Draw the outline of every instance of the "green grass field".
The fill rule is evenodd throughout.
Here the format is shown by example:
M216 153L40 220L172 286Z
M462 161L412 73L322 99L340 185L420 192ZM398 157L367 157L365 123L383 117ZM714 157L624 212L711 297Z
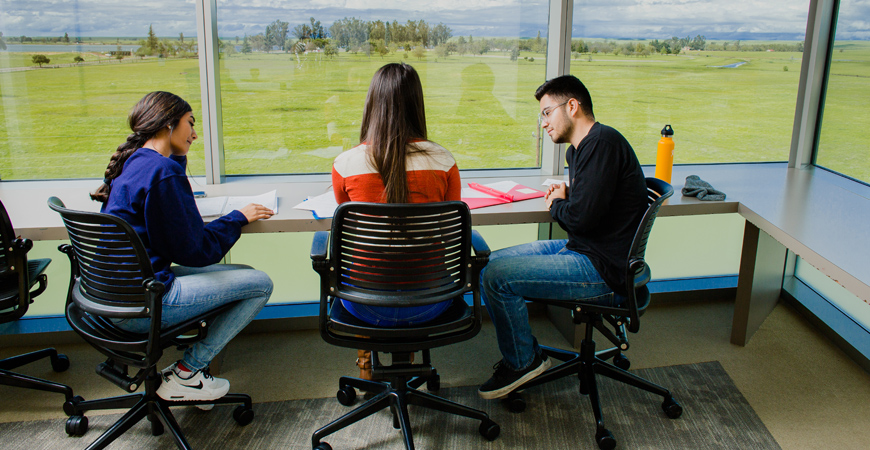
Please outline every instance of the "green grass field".
M221 59L222 118L227 174L328 172L334 156L359 142L359 127L366 90L374 70L387 62L406 61L417 69L424 84L430 137L453 152L461 169L537 166L536 134L537 103L531 94L544 81L545 59L542 54L522 54L516 62L501 52L440 58L430 51L423 60L400 53L379 58L341 52L333 60L309 54L297 62L294 54L237 54ZM571 72L585 82L591 91L597 119L620 130L630 140L643 164L653 164L660 130L666 123L674 126L675 163L783 161L788 159L802 54L782 52L715 52L647 56L582 55L571 61ZM111 154L128 133L125 122L128 111L141 96L152 90L171 90L189 101L197 114L200 110L200 83L197 59L144 60L132 59L119 63L96 63L93 54L84 65L0 73L0 124L0 179L20 179L100 177ZM870 180L868 140L859 124L868 124L870 43L850 42L837 46L828 93L818 163L860 179ZM0 52L0 68L31 66L29 54ZM190 167L194 174L204 173L203 144L198 140L191 149ZM49 55L53 62L72 62L75 53ZM737 62L747 63L737 68L717 68Z

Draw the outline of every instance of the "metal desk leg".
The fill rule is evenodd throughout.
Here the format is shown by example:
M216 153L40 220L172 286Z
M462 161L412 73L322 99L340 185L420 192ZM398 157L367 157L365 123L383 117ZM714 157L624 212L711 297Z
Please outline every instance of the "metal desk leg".
M746 221L735 306L732 327L731 343L744 346L756 331L775 306L780 296L783 279L787 249L772 237L748 221Z

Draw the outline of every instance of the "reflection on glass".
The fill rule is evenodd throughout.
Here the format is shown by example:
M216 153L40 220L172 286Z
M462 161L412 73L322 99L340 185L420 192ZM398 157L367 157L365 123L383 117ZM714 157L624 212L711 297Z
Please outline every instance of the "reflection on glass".
M194 4L167 0L142 6L119 0L60 2L44 0L2 1L0 28L0 180L70 178L102 178L111 154L130 132L125 120L131 108L147 92L158 90L170 91L184 97L200 116L200 89ZM204 174L203 144L197 140L191 149L189 166L193 174Z
M870 122L870 111L867 106L870 101L870 24L870 11L865 4L852 0L842 0L840 3L832 57L826 89L822 124L816 159L816 164L870 184L870 135L866 132Z
M782 0L763 2L740 0L734 2L665 0L661 1L628 0L616 3L596 0L576 0L574 4L571 72L587 84L594 100L596 119L621 131L632 144L642 164L653 164L661 129L668 123L674 128L675 164L771 161L788 160L807 17L807 3Z
M218 27L221 45L220 75L226 174L305 173L329 173L333 157L359 143L359 131L366 92L374 71L388 62L405 62L417 69L423 84L430 139L453 152L460 169L535 167L540 165L535 136L538 107L532 93L544 80L545 72L548 2L519 0L444 2L374 2L364 7L350 7L344 2L299 3L289 0L261 8L237 1L218 1Z

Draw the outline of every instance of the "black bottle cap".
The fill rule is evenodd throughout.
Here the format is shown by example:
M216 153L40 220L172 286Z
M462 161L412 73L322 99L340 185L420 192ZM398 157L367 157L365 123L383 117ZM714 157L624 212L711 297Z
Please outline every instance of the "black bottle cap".
M670 124L666 125L665 126L661 131L662 136L665 137L673 136L674 132Z

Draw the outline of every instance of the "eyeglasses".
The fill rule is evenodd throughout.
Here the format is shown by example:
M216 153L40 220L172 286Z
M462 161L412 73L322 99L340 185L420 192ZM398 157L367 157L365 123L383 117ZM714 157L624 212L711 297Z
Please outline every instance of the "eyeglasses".
M572 100L570 99L560 104L550 107L549 107L542 111L541 112L539 116L539 122L549 121L549 116L555 109L568 103Z

